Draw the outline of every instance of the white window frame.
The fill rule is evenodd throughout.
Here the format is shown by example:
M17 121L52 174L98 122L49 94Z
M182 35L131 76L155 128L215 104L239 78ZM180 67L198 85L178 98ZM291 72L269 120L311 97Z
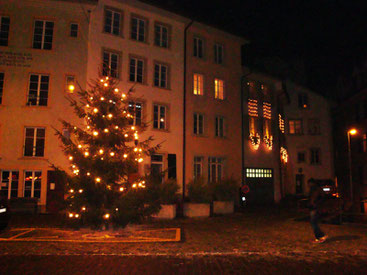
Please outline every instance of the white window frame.
M42 171L38 170L26 170L24 171L23 190L23 197L27 197L36 198L40 199L42 194L41 195L42 185ZM26 174L28 173L32 173L31 176L31 192L30 196L26 196L26 181L27 179ZM36 177L36 173L40 173L40 179L41 177L40 183L40 187L39 189L35 189L35 183L37 179ZM34 192L39 190L40 197L35 197L34 194L35 196Z
M112 51L104 50L103 49L102 58L102 75L112 77L118 79L120 74L120 58L121 58L120 54ZM105 55L108 55L108 58L107 63L109 64L106 64L105 59ZM112 60L114 56L115 56L117 60L116 62L112 62ZM112 65L113 65L116 64L116 68L112 69Z
M163 64L155 63L154 66L154 85L155 87L164 88L168 88L168 76L169 70L168 66ZM163 72L163 68L165 68L165 73ZM156 82L156 80L158 82L158 86ZM158 67L158 71L156 70Z
M7 193L7 198L10 199L16 197L18 197L19 183L20 185L19 178L19 171L13 170L1 170L1 187L0 189L2 189L4 183L5 183L3 176L4 171L5 172L9 172L8 187ZM17 173L18 175L18 184L16 189L14 188L13 187L13 173ZM11 196L11 194L13 190L16 191L16 196ZM4 190L0 190L2 191Z
M193 56L199 58L204 58L204 43L203 39L202 39L198 37L194 37L193 40Z
M154 129L163 130L167 130L167 124L168 110L167 106L159 104L154 104L153 107L153 127ZM156 106L158 110L157 115L157 121L156 119L156 115L155 108ZM162 115L162 111L161 107L162 108L164 109L164 113ZM157 123L157 126L154 125Z
M52 50L54 34L54 23L53 21L45 20L40 20L36 19L38 20L34 20L33 39L32 44L32 48L36 49L51 50ZM42 26L42 30L41 43L40 48L36 48L35 45L35 38L36 22L43 22ZM50 44L50 48L45 48L45 45L47 45L45 41L46 35L46 24L48 23L52 23L52 38L50 43L48 42L46 42Z
M169 29L167 26L157 23L156 22L154 29L154 44L157 46L164 48L169 48ZM164 37L164 34L163 29L167 30L166 31L166 37Z
M47 106L48 104L50 80L50 76L45 74L30 74L29 79L28 91L27 98L27 105L32 106ZM31 104L30 91L31 93L31 84L34 82L31 82L32 77L37 77L36 104ZM47 92L46 103L41 105L40 102L41 96L41 92ZM41 90L41 84L45 84L43 83L47 83L47 90ZM43 77L44 78L47 77L47 82L42 82Z
M107 8L105 8L104 17L104 22L103 29L105 33L108 33L113 35L120 36L121 34L122 26L123 16L122 12L120 12ZM111 12L111 25L109 26L106 21L107 19L107 12ZM115 18L118 14L119 16L119 20L117 26L116 26L115 22ZM114 33L114 31L117 27L118 33Z
M146 20L135 16L134 15L131 19L131 39L135 40L136 41L145 42L146 40L146 28L147 24ZM136 30L134 30L134 28L133 21L136 20ZM143 38L141 41L140 37L144 37ZM143 30L141 34L141 29ZM135 36L137 37L134 37Z
M215 99L224 100L224 81L221 79L216 78L214 79L215 95Z
M215 136L218 137L222 138L225 137L225 121L224 117L218 116L216 116L215 121Z
M26 157L44 157L45 151L45 145L46 133L46 129L43 127L25 127L24 134L23 156ZM27 137L26 135L27 129L33 129L34 131L33 135L32 154L31 156L27 155L26 154L26 143ZM39 140L43 140L43 146L42 155L36 155L37 149L36 151L37 141L41 141ZM39 130L44 130L44 137L38 138L37 139L37 134Z
M209 157L208 160L208 181L211 182L217 182L223 179L224 177L224 170L223 172L224 164L224 159L220 157ZM213 169L214 167L215 175L213 175L213 174Z
M204 76L202 74L194 73L193 76L193 94L196 95L201 96L205 93L203 91L204 89Z
M5 32L6 34L6 39L4 39L0 40L0 45L3 46L8 46L9 40L10 23L10 17L8 16L0 16L0 35L4 34ZM9 28L7 31L3 30L3 20L4 18L8 18L9 20L9 24L8 28Z
M145 79L144 78L145 67L145 63L144 59L133 57L131 57L129 63L129 80L132 82L140 83L144 83ZM139 63L142 65L141 68L141 75L138 73L138 69ZM141 77L141 81L138 81L138 76L142 76ZM132 60L134 60L134 65L132 65ZM133 75L133 79L132 77Z
M193 177L194 179L198 179L202 177L203 177L203 172L204 158L201 156L196 156L194 157L193 172Z
M199 113L194 113L193 118L193 134L196 135L203 135L204 133L204 115Z

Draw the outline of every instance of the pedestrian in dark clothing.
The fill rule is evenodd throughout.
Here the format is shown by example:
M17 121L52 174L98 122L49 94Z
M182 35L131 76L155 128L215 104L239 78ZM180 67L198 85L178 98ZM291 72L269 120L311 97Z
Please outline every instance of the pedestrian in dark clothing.
M314 232L315 237L315 241L316 243L320 243L324 242L327 238L327 235L325 235L318 225L320 217L320 207L324 200L324 192L320 186L315 180L311 178L308 182L310 187L309 205L310 211L310 220L311 226Z

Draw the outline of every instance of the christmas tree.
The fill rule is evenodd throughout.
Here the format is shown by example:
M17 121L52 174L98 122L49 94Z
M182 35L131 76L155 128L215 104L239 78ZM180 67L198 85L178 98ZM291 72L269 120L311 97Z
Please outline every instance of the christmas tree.
M125 93L120 91L117 87L117 81L113 78L105 77L93 82L88 90L78 90L79 101L69 96L68 98L77 116L84 122L82 126L73 125L65 120L61 120L64 128L68 129L70 136L65 136L60 131L56 131L62 143L62 148L70 163L71 173L68 173L66 188L66 206L67 214L70 220L97 228L106 225L123 226L130 222L136 222L158 210L157 199L158 193L147 188L155 188L138 175L138 165L143 162L144 157L157 149L150 147L151 137L143 141L139 141L139 134L144 130L145 125L133 126L134 113L130 112L129 101L133 89Z

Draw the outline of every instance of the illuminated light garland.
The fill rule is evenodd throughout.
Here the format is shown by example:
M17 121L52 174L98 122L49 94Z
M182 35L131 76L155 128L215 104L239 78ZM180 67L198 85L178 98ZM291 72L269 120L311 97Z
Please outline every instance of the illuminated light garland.
M98 177L94 180L99 183L101 182L101 179Z
M106 127L104 130L105 133L108 133L109 131Z
M86 211L86 207L83 206L81 209L81 211Z
M96 108L94 108L93 111L94 113L98 113L98 109Z
M257 133L254 134L250 133L250 136L251 144L255 150L258 150L260 143L261 142L260 135Z
M98 132L96 131L94 131L93 134L94 136L98 136Z
M120 209L116 208L115 207L115 211L118 211Z
M272 135L268 136L266 136L268 135L264 136L264 142L270 151L271 149L272 151L273 145L273 137Z
M256 117L258 117L258 109L257 104L258 106L257 100L253 99L249 99L248 104L248 112L249 116Z
M74 193L74 190L72 189L69 190L70 193Z
M69 156L69 159L70 161L74 159L73 158L72 156Z
M79 191L79 193L83 193L83 189L79 189L78 193Z
M103 97L101 97L100 100L103 101L106 99Z
M267 102L263 102L263 116L266 120L267 119L271 120L271 104Z
M89 156L89 152L85 152L84 154L86 157Z
M126 158L129 156L126 154L124 154L123 157Z
M103 154L104 153L103 149L100 149L99 152L99 154Z
M107 220L108 219L110 218L110 214L108 213L107 213L102 217Z
M82 145L79 144L78 147L79 149L82 148Z
M120 187L119 190L121 192L125 191L124 190L124 187Z
M88 129L92 128L88 125L87 128ZM80 148L81 148L81 147L80 146Z
M119 91L118 87L117 89L116 87L114 90L115 93L118 93Z
M143 162L143 158L139 158L138 161L139 163Z
M280 113L279 116L279 128L282 133L286 132L285 131L285 127L284 124L285 126L284 120L281 115Z
M73 213L69 213L69 218L73 218L74 216L74 214Z
M112 114L108 114L108 118L112 118L114 116Z
M283 147L280 148L280 153L282 161L285 163L289 162L288 161L288 154L287 150Z
M75 214L75 218L79 218L79 214Z
M115 129L119 129L119 127L117 126L115 126Z
M116 154L113 152L111 152L110 155L113 156Z
M108 85L108 83L104 83L104 86L107 87Z
M88 171L87 174L87 176L90 176L91 175Z

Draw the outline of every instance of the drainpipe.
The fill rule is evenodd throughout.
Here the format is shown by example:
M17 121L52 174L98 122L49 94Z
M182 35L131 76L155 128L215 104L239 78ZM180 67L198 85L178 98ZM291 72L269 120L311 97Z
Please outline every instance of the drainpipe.
M186 185L185 180L186 182L186 129L186 91L187 87L186 83L187 67L187 48L186 44L187 40L187 32L190 27L194 22L192 19L191 22L185 27L184 32L184 68L183 81L184 79L183 86L183 169L182 171L183 175L182 188L182 203L183 203L185 199Z

